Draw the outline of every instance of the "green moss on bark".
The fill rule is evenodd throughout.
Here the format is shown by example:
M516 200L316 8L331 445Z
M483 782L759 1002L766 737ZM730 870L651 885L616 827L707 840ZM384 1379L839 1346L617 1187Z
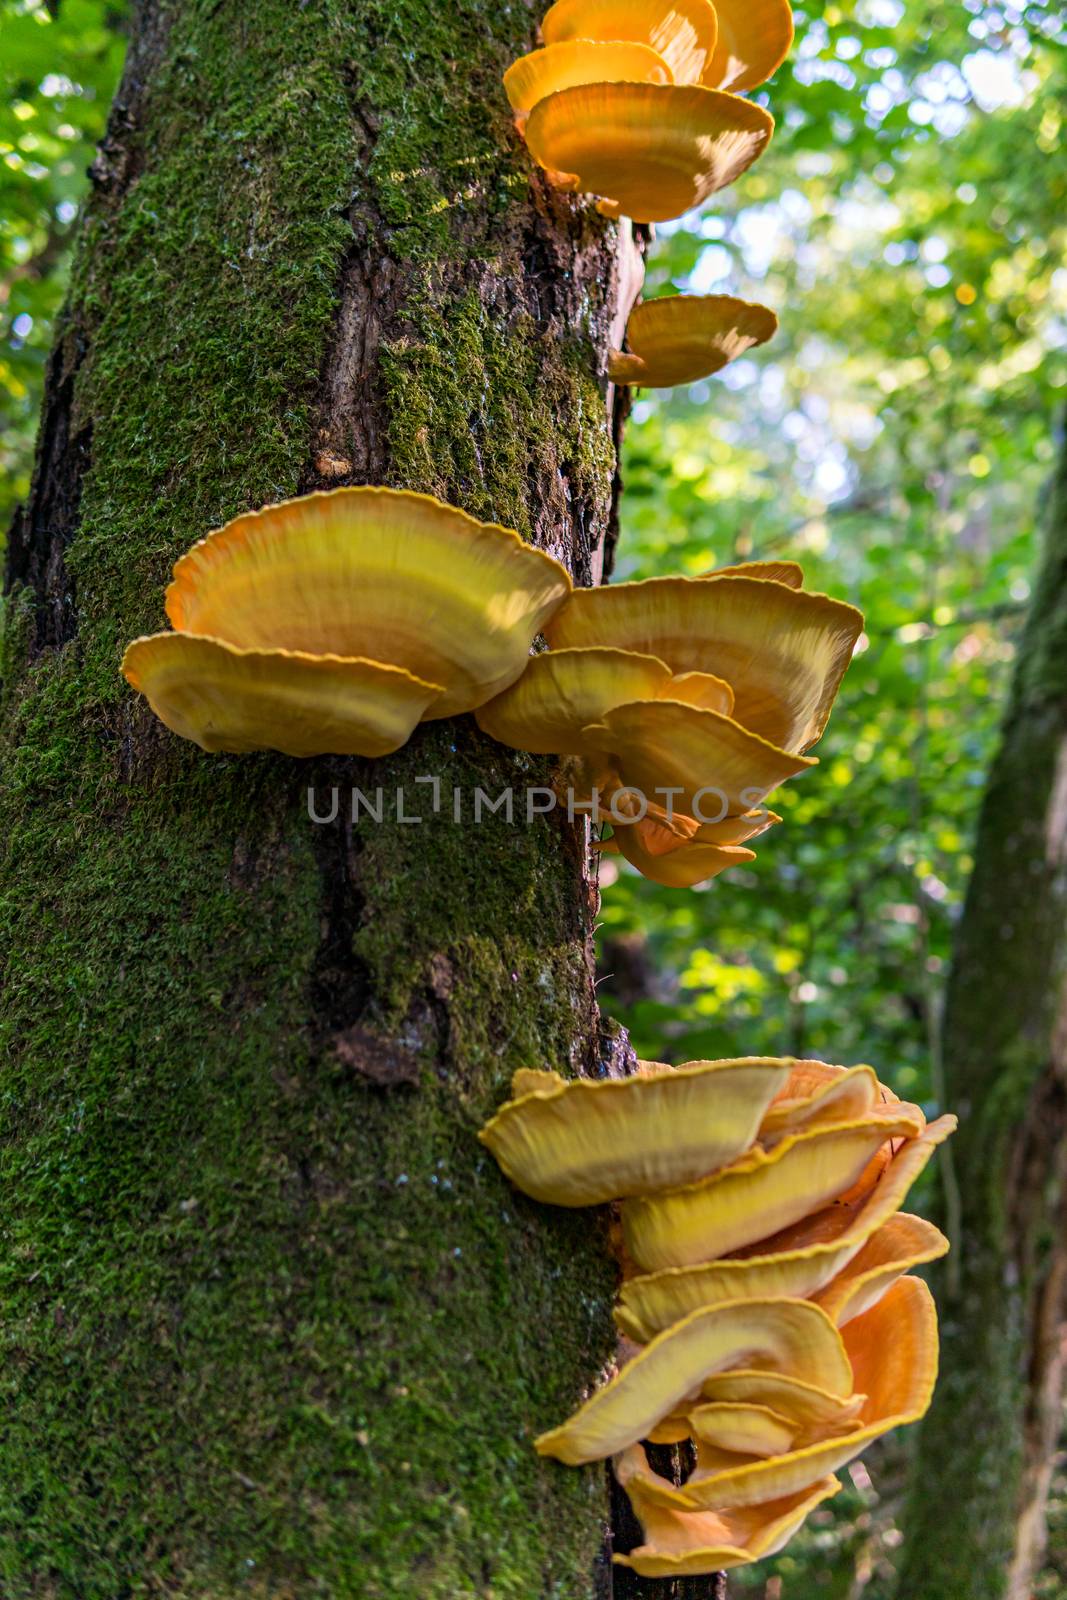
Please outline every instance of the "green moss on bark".
M366 249L430 274L434 304L412 303L411 330L389 342L380 379L393 482L436 492L528 531L551 438L569 440L581 494L606 507L611 453L591 356L578 337L550 342L526 320L485 318L469 288L441 292L441 272L461 275L526 188L496 81L508 58L530 44L526 12L481 0L456 5L176 0L153 9L168 35L138 115L90 209L61 336L90 459L67 565L76 598L78 637L24 669L22 624L9 633L0 890L3 1175L0 1481L0 1586L6 1596L98 1600L147 1595L530 1600L588 1595L604 1510L602 1476L540 1463L529 1441L568 1409L608 1354L611 1275L596 1217L548 1212L516 1198L474 1141L515 1066L570 1061L590 1004L571 840L559 825L458 827L447 817L356 831L347 868L360 913L334 953L365 992L361 1021L415 1056L419 1086L373 1088L342 1060L320 1007L325 874L321 839L305 813L306 785L370 777L359 765L204 757L160 731L117 674L124 641L162 626L162 588L174 558L208 528L241 509L296 492L307 467L355 198L380 219ZM465 787L527 781L526 765L461 724L428 728L374 779L393 786L429 769Z

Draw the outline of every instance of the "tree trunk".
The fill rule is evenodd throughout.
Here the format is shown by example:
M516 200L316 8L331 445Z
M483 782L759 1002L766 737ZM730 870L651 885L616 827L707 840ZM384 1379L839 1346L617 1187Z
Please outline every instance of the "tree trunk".
M1067 779L1067 444L1063 444L1048 508L1044 549L1002 736L980 815L973 871L948 986L943 1038L945 1100L961 1117L961 1129L949 1149L949 1224L955 1250L941 1276L942 1374L932 1410L922 1427L907 1515L898 1590L901 1600L1028 1599L1043 1549L1045 1501L1063 1405L1062 1338L1067 1268Z
M546 783L548 767L482 738L471 720L429 725L388 762L208 757L169 735L118 678L123 643L163 625L162 590L174 558L229 515L316 487L371 482L426 491L517 529L594 582L612 529L618 406L602 374L640 277L632 240L532 174L510 122L499 76L534 40L533 12L491 0L141 0L51 365L34 489L11 537L3 762L4 1152L0 1586L6 1599L150 1595L531 1600L609 1594L606 1475L541 1463L531 1437L564 1417L610 1356L613 1279L599 1214L543 1209L512 1193L474 1137L520 1064L602 1071L589 955L593 905L583 832L563 819L470 819L472 790ZM383 825L349 820L351 786L387 794ZM389 798L401 784L417 826L396 821ZM445 799L435 815L422 775L439 776Z

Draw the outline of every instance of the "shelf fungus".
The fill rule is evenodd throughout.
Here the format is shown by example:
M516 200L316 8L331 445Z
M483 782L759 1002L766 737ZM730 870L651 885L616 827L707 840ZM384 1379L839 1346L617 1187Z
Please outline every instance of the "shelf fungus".
M729 1463L697 1441L695 1469L680 1488L653 1472L639 1471L641 1497L650 1503L680 1511L700 1511L756 1505L802 1492L853 1460L869 1442L890 1430L919 1420L928 1408L937 1376L938 1346L936 1310L927 1286L916 1277L903 1277L870 1309L840 1330L850 1369L852 1390L865 1396L854 1423L847 1428L816 1424L793 1448L778 1455Z
M609 807L613 833L608 847L621 853L649 878L677 886L693 885L753 856L746 843L779 819L761 803L776 786L815 763L805 752L820 737L862 627L862 614L847 604L802 589L800 569L785 563L753 563L694 578L663 578L574 591L544 628L550 649L532 658L522 678L476 713L481 727L501 742L520 749L572 758L576 803Z
M600 212L611 217L626 216L642 224L676 219L740 177L764 151L774 130L773 118L763 108L739 96L689 83L599 82L560 90L534 104L524 132L530 153L558 188L598 195Z
M669 84L674 81L670 68L662 55L646 43L625 39L567 38L524 55L514 62L504 75L504 86L518 123L522 126L533 107L549 95L565 89L596 82L624 82Z
M570 576L557 561L523 542L515 531L482 522L427 496L379 488L345 488L295 499L238 517L191 548L176 564L165 607L174 631L137 639L127 648L122 671L169 729L211 751L277 750L294 757L331 753L378 757L401 747L418 723L471 710L504 690L523 672L533 640L571 590Z
M700 83L713 61L718 34L718 12L710 0L556 0L542 20L542 37L549 46L565 41L635 41L655 50L666 63L674 81L681 83Z
M749 1057L737 1061L694 1062L666 1070L650 1065L629 1079L565 1080L555 1074L516 1074L513 1095L479 1134L509 1178L526 1193L544 1202L573 1207L600 1203L622 1196L647 1194L729 1164L756 1139L762 1115L789 1074L784 1062Z
M943 1255L949 1243L932 1223L900 1211L909 1189L956 1123L947 1115L927 1124L921 1110L898 1099L866 1065L846 1068L818 1061L744 1058L716 1063L641 1063L632 1079L570 1083L551 1071L524 1069L514 1075L513 1096L481 1134L507 1174L530 1195L567 1206L615 1199L620 1203L622 1280L615 1315L620 1334L616 1368L570 1417L535 1440L537 1452L574 1466L610 1457L642 1530L642 1542L615 1558L648 1577L698 1575L758 1560L782 1547L812 1508L840 1487L833 1475L883 1432L920 1418L929 1404L937 1369L937 1318L928 1289L910 1270ZM679 1484L655 1473L644 1451L646 1445L686 1445L691 1468ZM620 669L644 673L653 687L662 677L643 661ZM674 1173L702 1169L704 1175L676 1184Z
M713 374L752 348L769 340L778 328L778 318L765 306L724 295L694 296L680 294L642 302L631 312L626 328L627 352L611 351L607 376L616 384L667 387L690 383Z
M737 93L756 87L771 77L785 59L793 40L793 18L788 0L716 0L717 26L716 47L702 79L711 86Z
M557 0L544 17L541 31L547 44L567 40L625 40L646 43L666 58L677 84L697 84L739 93L765 82L785 59L793 39L792 13L787 0L709 0L592 0Z
M769 1558L782 1549L802 1525L809 1513L841 1488L838 1478L826 1476L807 1490L760 1504L711 1512L686 1512L663 1506L643 1493L643 1484L651 1473L642 1447L637 1444L619 1455L614 1465L616 1478L628 1495L642 1528L644 1542L624 1554L614 1554L614 1563L631 1568L646 1578L666 1578L704 1575Z
M733 1252L818 1210L858 1183L887 1140L916 1137L921 1131L921 1113L915 1108L886 1108L854 1121L812 1128L784 1138L769 1151L757 1145L734 1163L697 1182L651 1195L626 1198L621 1205L623 1234L630 1257L643 1271L689 1265Z
M809 1301L781 1298L729 1303L696 1311L637 1351L612 1380L592 1395L570 1419L534 1441L538 1452L574 1465L605 1459L646 1437L659 1420L712 1376L744 1363L790 1374L843 1397L852 1391L852 1374L843 1339L826 1313Z
M846 1270L873 1237L892 1220L933 1153L956 1126L954 1117L943 1117L928 1125L918 1136L902 1142L878 1182L863 1199L850 1205L832 1204L784 1230L759 1239L745 1251L693 1265L631 1276L622 1283L616 1319L623 1334L642 1343L700 1306L746 1297L786 1294L807 1297L819 1294Z

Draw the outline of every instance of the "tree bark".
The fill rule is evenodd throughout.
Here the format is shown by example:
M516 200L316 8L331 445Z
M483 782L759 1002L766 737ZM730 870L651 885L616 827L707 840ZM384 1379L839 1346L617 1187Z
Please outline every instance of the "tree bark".
M961 1128L948 1150L949 1221L954 1251L940 1277L943 1376L918 1440L898 1588L902 1600L960 1600L963 1595L1028 1600L1044 1546L1044 1512L1063 1399L1062 1341L1067 1267L1067 778L1067 443L1063 443L1049 502L1043 551L1000 744L992 769L978 824L973 874L960 926L948 988L943 1033L945 1103L960 1112Z
M450 794L548 782L547 764L492 745L469 720L428 726L388 762L208 757L168 735L118 678L124 642L163 626L162 589L176 556L229 515L312 488L370 481L429 492L518 530L594 582L612 534L618 405L603 372L639 282L639 252L588 203L554 194L523 157L499 82L505 65L534 43L533 11L488 0L140 0L50 369L33 492L12 533L5 657L2 860L4 1155L0 1584L6 1597L265 1596L521 1600L610 1594L605 1473L541 1463L530 1440L567 1413L610 1356L613 1275L598 1214L539 1208L511 1192L474 1137L518 1065L619 1071L614 1046L601 1050L589 957L593 904L584 834L565 820L453 822ZM421 824L351 822L351 786L404 790ZM421 775L438 775L446 801L433 815ZM336 822L309 820L309 786L321 814L340 790Z

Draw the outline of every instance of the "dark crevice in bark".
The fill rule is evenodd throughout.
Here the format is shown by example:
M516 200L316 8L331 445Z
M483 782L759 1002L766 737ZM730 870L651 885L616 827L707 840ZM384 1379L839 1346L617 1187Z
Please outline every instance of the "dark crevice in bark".
M310 1012L319 1048L352 1057L349 1062L369 1078L404 1075L386 1063L359 1069L357 1060L362 1042L357 1031L370 997L370 978L365 966L356 956L355 941L364 909L355 862L360 843L351 821L351 792L361 784L362 766L354 760L334 765L320 777L314 769L309 779L318 816L331 814L333 791L337 790L337 816L331 820L312 824L312 842L322 881L319 942L312 967L310 986ZM368 1058L372 1053L368 1045L364 1045Z
M90 459L91 426L76 427L73 420L74 384L84 347L77 333L72 332L51 352L46 369L47 404L41 421L33 488L28 506L17 508L8 541L5 587L9 592L20 586L33 596L33 618L27 642L31 660L47 648L58 648L76 636L77 622L73 584L66 570L65 552L77 529L82 481Z
M642 1578L626 1567L614 1565L610 1600L727 1600L726 1575L721 1573L700 1576L657 1579ZM609 1561L612 1553L626 1554L644 1542L641 1526L626 1495L608 1468L612 1529L606 1549ZM687 1446L645 1446L651 1468L678 1485L683 1481L691 1465Z
M633 390L629 387L615 389L611 420L616 465L612 482L610 511L605 535L602 574L602 581L607 581L613 573L620 531L620 519L621 499L624 487L621 465L622 442L625 425L633 405Z

